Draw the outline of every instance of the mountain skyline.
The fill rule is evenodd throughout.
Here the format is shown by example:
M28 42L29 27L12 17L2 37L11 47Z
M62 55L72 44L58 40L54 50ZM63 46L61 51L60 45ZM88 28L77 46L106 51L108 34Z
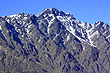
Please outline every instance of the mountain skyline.
M60 0L61 1L57 0L52 0L54 1L48 0L44 1L42 0L38 1L34 0L29 1L31 0L15 0L17 1L13 0L9 1L10 0L3 0L2 2L1 0L0 16L7 16L17 14L22 12L26 13L33 14L37 15L38 14L42 11L47 8L58 8L56 9L61 10L65 12L65 13L69 11L73 14L74 17L83 22L91 23L92 24L99 21L104 21L102 22L109 24L110 26L110 14L109 16L110 11L109 9L110 5L110 3L109 5L110 1L108 0L89 0L91 1L86 0L80 1L82 0L73 1L75 0L70 0L66 1Z
M93 24L88 23L77 20L76 19L70 12L64 13L64 12L54 8L50 8L52 9L47 9L43 10L40 14L36 15L32 14L31 15L23 13L16 14L10 16L0 17L0 72L13 73L63 73L109 73L110 71L110 26L107 24L101 21L99 21Z

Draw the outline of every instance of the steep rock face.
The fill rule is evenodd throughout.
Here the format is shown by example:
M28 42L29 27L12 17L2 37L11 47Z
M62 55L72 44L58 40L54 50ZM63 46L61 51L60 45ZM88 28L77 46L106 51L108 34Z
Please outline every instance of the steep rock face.
M93 24L92 24L81 22L75 19L73 15L69 12L66 13L66 14L62 11L58 11L58 10L54 8L52 9L46 9L42 12L36 16L22 13L10 16L0 17L0 72L4 72L15 73L15 72L20 73L67 73L109 73L110 70L109 61L110 36L109 25L104 23L100 21Z

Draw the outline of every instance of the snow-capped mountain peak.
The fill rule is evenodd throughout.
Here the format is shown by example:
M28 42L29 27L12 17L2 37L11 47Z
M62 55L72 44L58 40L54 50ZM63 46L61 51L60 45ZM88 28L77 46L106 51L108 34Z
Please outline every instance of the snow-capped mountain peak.
M67 12L66 14L62 11L60 11L54 8L50 8L52 9L46 9L39 14L37 15L32 14L32 15L21 13L9 16L1 17L0 18L0 73L3 69L6 73L16 73L14 72L21 73L94 73L92 72L99 73L108 73L110 72L109 65L110 43L110 29L109 25L104 23L105 22L100 21L93 24L82 22L76 19L71 12Z
M26 20L27 21L29 19L35 20L36 22L33 24L38 25L36 26L40 29L41 28L39 24L37 24L39 23L37 22L44 23L44 21L45 19L48 23L47 27L46 25L47 33L48 35L49 33L49 31L52 23L57 19L61 22L64 27L71 33L81 41L90 44L88 45L96 46L91 43L93 43L91 39L91 35L92 36L94 35L96 31L100 33L100 31L97 31L96 28L101 26L105 28L103 29L106 30L106 28L109 28L105 26L107 26L107 25L100 21L93 24L82 22L79 21L75 19L71 12L68 11L66 14L64 12L60 11L56 10L58 9L53 8L49 9L46 9L42 12L36 16L34 17L32 16L34 15L32 15L21 13L9 16L6 19L8 23L13 22L15 20L17 20L17 23L21 25L22 27L26 27L24 28L28 35L30 32L29 32L30 30L28 29L32 28L33 25L31 25L32 21L31 21L27 24ZM22 33L22 32L21 30L20 32L18 27L15 27L16 31L20 33ZM40 21L39 19L38 22L36 21L37 18L38 20L40 17ZM18 21L21 19L23 19L22 21ZM106 34L107 31L105 31ZM108 36L107 39L109 36L108 34ZM41 17L42 15L42 19ZM16 26L15 24L14 26ZM56 34L57 36L57 33ZM102 34L103 36L103 33Z

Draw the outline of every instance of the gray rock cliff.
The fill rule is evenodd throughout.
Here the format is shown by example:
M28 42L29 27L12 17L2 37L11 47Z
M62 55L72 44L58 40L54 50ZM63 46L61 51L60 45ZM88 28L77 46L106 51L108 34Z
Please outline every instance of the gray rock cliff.
M58 11L58 10L54 8L52 9L46 9L39 14L37 15L32 14L32 15L21 13L15 15L0 17L0 72L3 73L109 73L110 71L110 43L110 29L109 25L101 21L91 24L83 22L78 21L70 12L67 12L66 14L62 11Z

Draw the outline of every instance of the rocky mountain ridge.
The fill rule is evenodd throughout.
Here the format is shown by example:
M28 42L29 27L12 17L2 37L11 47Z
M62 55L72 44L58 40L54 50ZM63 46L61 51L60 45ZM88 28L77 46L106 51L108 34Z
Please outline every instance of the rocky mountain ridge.
M67 12L66 14L62 11L58 11L58 10L54 8L52 9L46 9L39 14L37 15L32 14L32 15L21 13L14 15L2 17L0 17L0 70L1 72L12 73L16 73L14 72L21 73L70 73L109 73L110 69L109 53L110 49L110 29L109 25L104 23L105 22L100 21L93 24L78 21L70 12Z

